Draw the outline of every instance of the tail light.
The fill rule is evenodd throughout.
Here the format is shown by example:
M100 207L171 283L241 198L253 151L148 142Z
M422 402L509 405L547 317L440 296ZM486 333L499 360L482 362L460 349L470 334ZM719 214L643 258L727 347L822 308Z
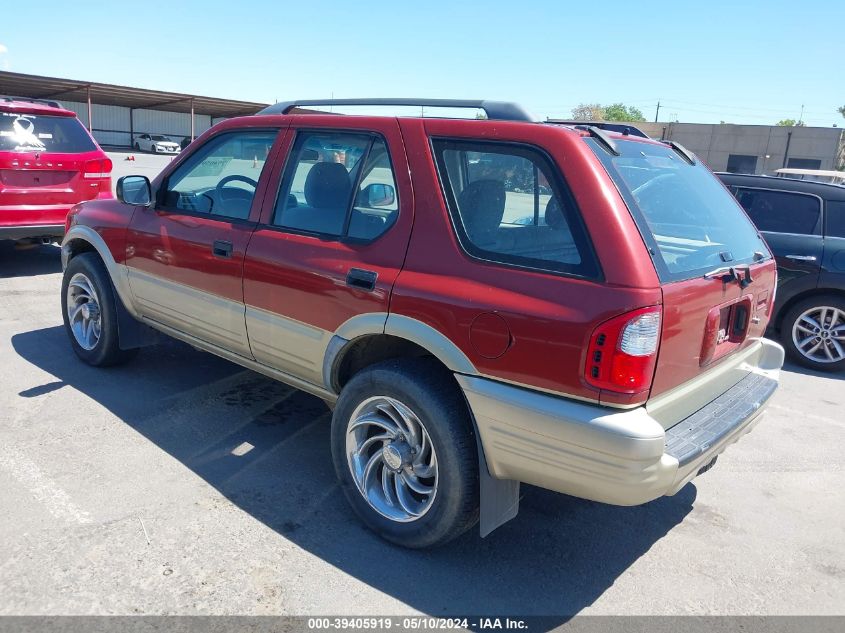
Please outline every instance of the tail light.
M113 164L111 160L107 158L104 159L90 160L85 163L83 171L84 178L110 178L111 172L113 168Z
M585 378L588 384L601 389L630 394L642 392L650 388L655 368L661 328L661 306L654 306L636 310L611 319L598 326L591 336L585 368Z

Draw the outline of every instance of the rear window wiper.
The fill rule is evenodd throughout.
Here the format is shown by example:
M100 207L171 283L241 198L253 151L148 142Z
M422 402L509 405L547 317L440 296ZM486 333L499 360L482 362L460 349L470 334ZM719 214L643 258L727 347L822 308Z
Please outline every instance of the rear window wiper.
M729 283L736 280L739 283L741 288L745 288L753 282L752 274L750 267L746 266L741 268L734 266L725 266L713 270L704 274L704 278L721 278L724 283Z

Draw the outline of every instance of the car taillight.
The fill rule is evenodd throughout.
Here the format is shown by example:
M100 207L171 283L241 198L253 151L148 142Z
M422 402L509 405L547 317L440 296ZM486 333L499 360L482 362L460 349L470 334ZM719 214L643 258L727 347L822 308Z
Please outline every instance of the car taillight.
M105 159L100 159L87 161L84 166L83 172L84 178L109 178L113 167L113 162L107 158Z
M628 394L643 392L649 388L653 377L660 337L661 323L661 306L653 306L636 310L611 319L598 326L591 336L585 368L586 382L595 387Z

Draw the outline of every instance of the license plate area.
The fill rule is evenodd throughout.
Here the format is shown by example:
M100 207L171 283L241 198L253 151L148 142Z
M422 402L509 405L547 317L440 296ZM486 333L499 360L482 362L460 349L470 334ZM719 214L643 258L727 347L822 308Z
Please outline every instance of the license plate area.
M738 299L712 308L708 313L700 358L700 366L705 366L729 354L739 348L746 339L751 318L753 296L749 294Z

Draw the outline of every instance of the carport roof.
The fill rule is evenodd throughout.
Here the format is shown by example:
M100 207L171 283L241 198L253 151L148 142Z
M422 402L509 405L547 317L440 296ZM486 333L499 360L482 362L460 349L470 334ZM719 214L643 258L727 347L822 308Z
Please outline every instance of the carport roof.
M251 115L265 108L268 104L232 100L92 82L24 74L5 71L0 71L0 95L6 95L62 101L87 102L90 88L91 103L109 105L190 113L192 101L195 114L209 115L214 118Z

